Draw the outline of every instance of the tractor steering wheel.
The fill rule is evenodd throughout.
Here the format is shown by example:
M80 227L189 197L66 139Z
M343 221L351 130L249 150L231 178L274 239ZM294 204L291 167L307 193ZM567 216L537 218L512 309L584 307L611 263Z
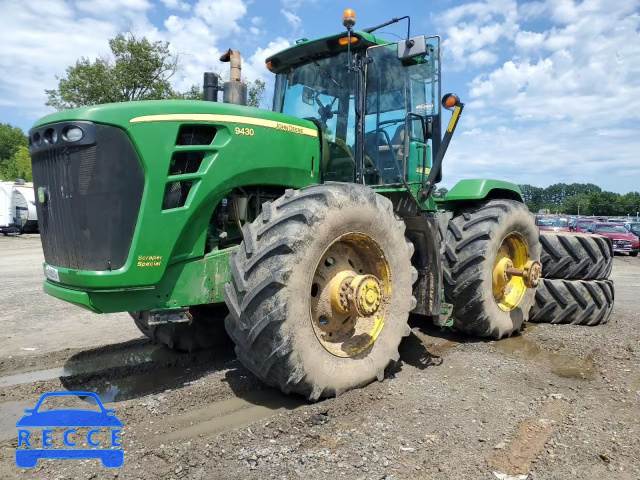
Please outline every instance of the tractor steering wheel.
M333 106L339 97L334 98L330 105L324 105L319 98L319 93L316 93L315 98L316 103L319 105L318 113L322 121L326 123L326 121L332 119L333 115L339 112L333 110Z

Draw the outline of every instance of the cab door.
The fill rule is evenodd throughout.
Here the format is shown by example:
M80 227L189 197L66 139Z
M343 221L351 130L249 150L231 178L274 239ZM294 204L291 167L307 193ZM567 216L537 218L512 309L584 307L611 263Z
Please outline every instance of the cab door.
M364 163L365 183L372 185L390 185L421 182L431 167L432 157L440 142L440 37L426 37L427 54L405 59L398 58L398 43L370 47L367 51L365 79Z

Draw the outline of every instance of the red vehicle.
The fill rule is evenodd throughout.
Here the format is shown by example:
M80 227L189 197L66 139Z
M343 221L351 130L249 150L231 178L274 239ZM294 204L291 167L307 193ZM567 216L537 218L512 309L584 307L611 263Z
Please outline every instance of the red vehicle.
M541 231L569 232L570 230L568 218L564 217L552 216L536 216L536 224L539 228L540 232Z
M613 251L619 253L627 253L631 256L636 257L640 249L640 239L631 233L621 224L595 222L586 232L605 236L611 238L613 243Z
M578 233L584 233L588 231L592 226L594 226L597 221L598 220L592 219L578 219L573 230L574 231Z

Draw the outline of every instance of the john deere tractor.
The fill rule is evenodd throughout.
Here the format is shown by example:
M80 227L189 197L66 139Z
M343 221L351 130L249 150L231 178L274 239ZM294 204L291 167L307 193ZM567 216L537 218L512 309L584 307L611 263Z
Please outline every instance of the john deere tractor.
M222 59L232 62L232 80L223 87L226 104L209 101L145 101L92 106L55 113L40 120L29 133L48 294L98 313L129 311L144 335L181 351L210 347L225 326L241 362L266 383L314 400L382 379L386 365L397 358L401 338L409 334L409 313L475 335L499 338L517 332L528 318L540 272L538 232L516 185L498 180L462 180L443 198L434 199L445 153L464 107L456 95L441 96L441 38L414 35L393 44L373 35L374 30L407 17L364 30L354 30L355 15L348 9L343 18L345 32L313 40L304 39L267 59L267 68L276 75L272 111L246 106L246 87L240 82L238 53L230 50ZM205 85L206 98L215 99L217 86L209 81ZM453 111L443 129L443 110Z

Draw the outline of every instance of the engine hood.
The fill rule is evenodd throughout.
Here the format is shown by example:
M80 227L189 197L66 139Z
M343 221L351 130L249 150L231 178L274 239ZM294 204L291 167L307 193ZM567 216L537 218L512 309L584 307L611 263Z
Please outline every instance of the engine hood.
M33 129L49 124L66 121L89 121L116 126L127 129L133 124L143 122L151 117L172 116L180 121L188 118L192 121L224 121L224 116L229 116L229 122L237 121L238 117L242 118L242 123L271 127L277 129L286 130L311 136L317 136L317 127L310 121L268 110L245 106L215 102L184 100L155 100L104 104L66 110L48 115L35 122Z
M633 235L629 233L626 234L622 233L613 233L601 232L597 232L597 234L605 236L614 240L624 240L635 241L636 237Z

